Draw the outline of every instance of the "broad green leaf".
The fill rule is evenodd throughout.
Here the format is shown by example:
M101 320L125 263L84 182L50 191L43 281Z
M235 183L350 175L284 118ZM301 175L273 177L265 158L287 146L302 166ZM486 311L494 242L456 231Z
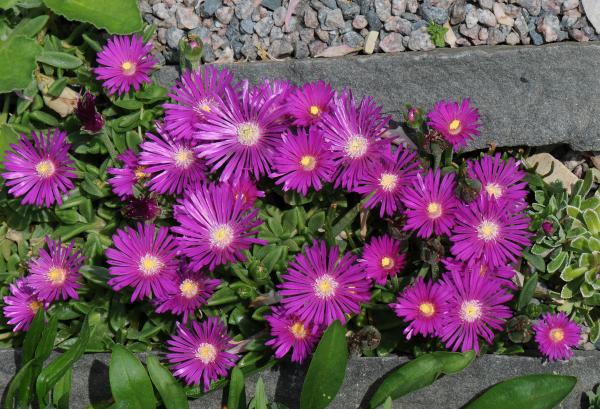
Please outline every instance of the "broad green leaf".
M123 401L127 401L131 404L131 408L148 409L157 407L151 382L147 372L137 357L132 353L120 345L113 345L112 354L109 369L110 386L115 402Z
M188 401L185 392L180 383L177 382L169 370L163 366L155 356L149 355L146 361L148 372L153 383L160 395L164 406L168 409L185 409L189 408Z
M56 409L69 409L70 392L72 380L72 370L73 369L69 368L62 377L55 385L52 392L52 402Z
M9 125L4 124L0 126L0 170L5 168L3 163L6 153L10 148L10 144L16 144L19 138L18 133Z
M40 31L41 31L46 24L49 18L49 15L41 15L31 19L22 20L13 30L11 34L12 36L19 35L23 35L28 37L32 37L36 35Z
M10 64L4 63L0 65L0 93L10 92L26 88L32 80L33 72L37 66L36 61L37 55L41 53L42 49L40 45L33 39L22 35L11 36L5 41L0 41L0 61L6 62L10 60Z
M243 373L241 369L237 366L232 369L230 380L228 395L227 405L228 409L246 409L245 396L245 378Z
M458 353L442 351L438 351L431 353L435 358L439 360L442 366L442 374L447 375L455 374L460 372L472 364L476 356L475 352L471 350L463 353Z
M517 307L518 310L523 310L529 303L533 297L538 280L538 276L537 271L527 280L523 286L519 294L518 302Z
M70 54L62 52L50 51L44 51L37 56L37 61L43 63L59 68L68 69L74 69L78 67L82 64L82 61L78 58Z
M478 398L466 405L463 409L497 409L516 408L539 409L551 409L556 407L573 389L577 381L576 377L546 374L534 374L514 378L507 380L493 386L485 392Z
M358 204L350 209L332 228L332 235L335 239L341 232L350 227L358 215L360 211L362 204Z
M547 271L552 274L561 269L566 261L568 256L567 252L561 250L558 255L551 260L547 265Z
M15 6L19 0L0 0L0 9L9 9Z
M391 397L388 397L384 403L383 408L384 409L392 409L392 401Z
M541 272L545 272L546 267L545 264L543 257L536 255L534 255L526 251L525 250L522 254L523 256L530 264L532 266L537 270Z
M265 388L264 383L262 377L259 377L255 387L255 395L249 405L249 409L267 409L267 400Z
M561 274L561 279L567 282L570 282L584 275L588 268L584 267L577 267L573 264L566 267Z
M597 235L600 231L600 218L598 215L598 213L592 210L588 209L583 213L583 217L588 228L593 235Z
M23 343L22 354L22 359L23 363L27 363L34 358L38 344L41 338L45 325L45 312L43 308L39 308L27 332Z
M341 386L344 379L347 364L348 354L347 344L344 327L336 320L324 333L313 355L302 389L300 400L300 409L324 409L331 403Z
M29 382L28 380L31 379L31 372L34 361L29 361L21 367L12 379L6 390L4 398L4 402L3 409L13 409L17 392L24 383ZM24 406L27 407L28 403Z
M128 34L142 30L143 24L136 0L44 0L44 4L56 13L61 15L70 20L75 20L90 23L96 27L101 29L105 29L112 34Z

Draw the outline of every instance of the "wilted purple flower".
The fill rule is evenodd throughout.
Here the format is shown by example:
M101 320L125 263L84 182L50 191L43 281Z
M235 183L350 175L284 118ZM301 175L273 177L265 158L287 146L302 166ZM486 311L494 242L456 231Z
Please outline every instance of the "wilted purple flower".
M131 197L127 202L123 209L123 213L125 217L135 220L152 221L161 214L161 209L154 197L150 196L150 197L135 198Z
M258 189L255 182L247 176L244 176L238 180L234 182L229 184L233 193L235 199L241 198L242 200L244 209L251 209L254 205L258 197L265 197L265 192Z
M75 114L80 121L82 129L91 133L98 133L104 128L104 120L101 114L96 110L96 97L88 91L82 96L80 96L75 110Z
M555 231L553 223L549 221L544 221L541 226L543 230L546 235L552 235L554 232Z

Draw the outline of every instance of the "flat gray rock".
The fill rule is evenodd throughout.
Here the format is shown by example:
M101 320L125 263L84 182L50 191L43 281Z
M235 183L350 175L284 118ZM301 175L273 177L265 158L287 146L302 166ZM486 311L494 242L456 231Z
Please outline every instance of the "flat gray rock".
M566 409L577 409L585 407L581 405L583 394L593 388L600 380L600 351L577 351L574 357L568 362L543 363L540 357L524 357L496 355L485 355L479 358L468 368L460 374L443 377L432 385L395 401L394 408L426 409L459 409L483 390L507 378L534 373L553 373L577 376L578 380L574 390L559 408ZM342 389L329 408L334 409L363 409L384 375L407 361L406 357L387 357L383 358L362 358L350 360ZM70 407L74 409L84 409L91 405L111 400L108 376L109 354L86 354L74 365ZM299 409L299 397L306 367L285 362L275 368L261 373L269 400L285 404L291 409ZM14 374L19 355L12 350L0 350L0 391L4 396L4 390ZM223 390L218 390L190 403L190 407L196 409L221 409ZM249 397L253 396L259 373L247 379L246 388Z
M536 146L564 143L579 151L600 149L600 76L596 70L600 65L600 43L560 43L541 46L519 46L473 47L398 54L346 57L338 59L314 59L237 63L227 65L239 79L246 78L255 83L265 79L285 78L297 83L323 79L337 88L350 87L358 97L371 94L398 121L406 103L430 109L437 100L446 98L457 99L470 97L480 111L484 125L481 138L471 144L470 149L484 148L493 143L499 146ZM164 67L159 74L161 83L171 83L176 74L175 67Z

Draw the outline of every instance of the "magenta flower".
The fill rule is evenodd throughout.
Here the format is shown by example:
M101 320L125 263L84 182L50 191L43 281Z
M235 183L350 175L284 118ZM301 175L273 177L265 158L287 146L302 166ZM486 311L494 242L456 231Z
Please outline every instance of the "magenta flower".
M4 161L6 172L2 174L11 195L18 197L23 196L22 204L34 204L39 207L43 205L49 207L56 202L62 206L62 194L74 188L72 180L77 177L72 166L73 162L68 155L70 144L66 142L66 133L54 128L53 132L49 129L45 135L42 131L38 133L32 131L33 144L22 134L17 144L11 144L11 150L7 151Z
M456 224L450 237L453 242L451 249L452 254L459 260L467 261L471 266L475 263L483 263L489 266L500 266L512 262L516 262L523 248L530 245L529 218L523 212L515 213L491 200L485 197L481 197L468 205L462 204L456 211Z
M135 288L130 301L147 297L164 298L178 290L175 283L177 269L176 248L174 237L170 235L168 227L160 227L157 233L154 225L137 223L137 231L127 226L124 231L120 229L112 236L114 247L106 250L107 261L110 266L108 271L113 277L108 282L116 292L125 287L129 286Z
M134 195L134 187L136 183L149 177L149 173L145 170L144 166L140 165L138 161L138 157L130 148L117 157L123 164L123 168L108 168L107 172L114 176L108 179L108 183L111 185L113 192L119 196L122 200Z
M283 305L288 313L295 315L304 322L328 326L336 320L345 325L346 319L346 314L359 314L361 303L369 301L371 285L355 257L346 252L340 259L340 251L338 246L327 249L324 241L314 241L312 247L306 247L304 253L297 255L294 260L289 263L287 274L282 275L283 282L279 287Z
M288 98L287 105L287 112L293 119L293 124L297 126L310 126L319 123L323 115L330 111L331 102L336 94L330 85L321 80L313 83L308 83L295 89Z
M402 203L401 199L405 189L415 178L418 172L419 161L418 163L416 152L399 146L395 153L389 158L375 165L366 172L360 179L357 186L354 190L366 197L371 195L364 207L372 209L381 204L379 217L389 216L393 216L398 209L402 207Z
M104 80L103 85L108 91L110 95L117 93L122 94L129 92L132 87L137 91L139 90L141 85L145 83L152 83L149 75L153 67L157 62L150 53L153 45L149 42L144 45L142 37L134 35L130 37L126 36L115 36L109 39L107 45L98 53L97 60L99 67L94 69L98 80Z
M390 307L395 310L396 315L409 324L403 332L408 340L415 335L421 334L422 336L435 335L441 327L444 320L443 312L444 306L450 297L450 293L447 287L430 281L426 283L422 277L418 277L414 283L400 294L397 299L397 303L390 304Z
M278 104L278 95L265 96L265 92L251 93L247 82L242 82L239 95L233 90L227 89L224 101L207 116L205 122L199 124L195 136L200 142L200 154L212 168L212 173L222 168L221 181L236 180L244 176L254 176L257 180L262 175L269 174L275 148L281 142L281 133L285 130L285 126L280 122L283 106Z
M315 328L310 322L303 321L296 316L287 314L284 308L278 307L274 307L271 314L264 317L269 324L272 338L264 344L271 346L275 349L275 358L280 359L292 350L291 361L300 363L304 361L313 351L320 338L322 332L319 328Z
M165 114L165 126L167 131L177 138L192 139L196 126L204 121L207 113L212 112L218 105L220 98L225 97L225 90L232 87L233 74L228 70L224 68L220 70L210 65L202 65L195 71L186 71L176 83L169 95L175 102L164 104Z
M579 344L581 336L581 328L573 321L569 319L566 313L562 312L554 314L546 312L542 315L542 319L532 326L535 333L535 340L541 353L553 361L564 359L569 359L573 354L572 349Z
M444 275L444 285L449 293L449 297L443 308L444 318L438 334L447 347L455 351L459 350L463 351L474 350L479 354L479 336L490 345L494 337L494 330L499 331L503 329L504 322L512 316L511 310L506 304L513 296L506 292L497 280L490 280L475 272L470 272L463 275L456 271L450 271Z
M307 132L300 127L297 131L297 136L292 134L289 130L285 132L275 154L271 178L277 178L276 184L283 184L283 191L293 189L305 196L311 186L317 191L321 189L324 182L329 182L335 169L335 165L331 153L324 143L321 131L312 126Z
M41 301L35 293L33 288L29 284L27 279L20 277L17 281L9 286L10 295L4 297L3 301L5 305L3 309L3 314L8 320L9 325L14 326L13 331L16 332L20 330L27 331L29 327L40 307L47 309L48 304Z
M515 289L517 288L515 284L512 280L516 273L515 269L509 265L491 266L484 263L477 262L470 265L466 262L457 260L452 258L447 258L442 260L446 270L456 272L462 275L472 272L478 273L482 276L492 280L498 280L501 285L508 289Z
M133 197L128 200L122 211L124 216L133 220L152 221L161 214L161 209L154 197L150 196L151 197L133 198Z
M257 103L260 104L272 98L275 98L277 102L275 103L273 109L277 108L276 105L286 106L288 98L293 88L294 88L292 84L289 80L279 80L281 79L271 80L265 79L264 81L251 89L251 94L257 98ZM285 109L278 111L281 116L286 115L286 110Z
M181 253L190 258L190 265L195 272L207 265L211 271L218 265L245 259L243 251L248 250L253 244L266 245L266 241L253 237L259 232L255 229L263 222L257 218L258 209L246 210L242 197L235 198L229 185L202 185L197 189L188 193L174 208L174 217L180 225L172 229L181 236L178 240L178 249Z
M104 126L104 119L100 113L96 109L95 96L89 92L86 92L82 97L81 95L76 105L75 113L81 124L82 129L93 134L100 132Z
M174 140L161 126L157 127L158 136L151 133L146 134L147 140L140 145L139 163L146 168L143 172L151 175L147 185L150 190L162 194L181 194L188 188L199 183L205 179L205 166L198 157L198 147L190 141L184 139Z
M380 285L385 285L387 278L396 276L404 267L406 263L406 256L400 252L400 242L386 235L379 237L373 237L369 243L365 244L363 254L363 259L359 260L363 266L366 275L375 282Z
M167 341L168 349L166 356L170 363L174 364L172 368L173 373L176 377L183 378L188 385L198 385L202 380L205 393L209 390L211 382L215 380L220 376L226 376L239 357L226 351L234 347L227 333L227 327L217 317L210 317L201 323L192 320L190 329L178 323L177 332Z
M185 263L180 262L180 270L175 279L176 291L167 295L167 297L156 300L156 313L162 313L168 311L175 315L183 315L183 322L186 323L189 316L193 316L196 310L199 310L201 306L205 305L214 292L216 288L221 282L217 279L213 279L205 274L200 272L193 272Z
M527 189L527 182L524 181L525 173L519 169L519 164L515 162L514 158L510 158L506 161L502 160L500 154L496 153L494 157L486 155L478 161L470 161L468 164L468 176L473 179L478 180L482 186L481 194L486 196L492 200L501 200L511 203L522 202L528 194Z
M407 221L404 230L413 230L417 232L417 237L428 238L433 235L450 234L450 230L455 222L455 214L459 202L453 193L456 187L454 173L449 173L442 177L439 169L435 171L429 171L424 178L419 173L413 183L412 188L408 188L404 191L403 200L406 210Z
M29 266L30 275L27 281L37 294L40 300L49 302L61 299L67 300L68 298L78 299L77 289L82 285L78 282L80 277L79 270L85 259L80 251L75 251L75 242L73 241L67 246L63 246L60 240L56 241L51 240L49 236L45 236L45 240L48 247L48 251L40 248L39 257L31 259Z
M455 151L464 146L473 138L480 135L479 128L481 124L479 122L480 116L477 109L471 107L470 103L470 99L464 99L461 103L449 101L440 101L436 103L434 108L428 115L428 120L427 125L438 131L449 143L453 145Z
M341 186L351 191L371 167L375 166L388 154L390 141L382 138L390 118L381 116L381 107L376 105L371 97L364 97L358 106L356 105L351 91L347 90L333 100L331 111L322 117L321 126L324 132L324 140L329 143L337 169L335 177L335 187Z
M253 207L258 197L265 197L265 192L257 189L256 183L247 176L243 176L243 177L229 185L233 193L235 199L241 198L243 203L243 208L247 210Z

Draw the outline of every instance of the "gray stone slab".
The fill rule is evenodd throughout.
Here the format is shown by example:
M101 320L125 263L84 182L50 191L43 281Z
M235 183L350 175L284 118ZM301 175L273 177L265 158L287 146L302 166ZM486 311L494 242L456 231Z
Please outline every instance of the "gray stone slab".
M471 145L472 149L483 148L492 143L502 146L530 145L535 146L564 143L579 151L600 150L600 76L597 69L600 65L600 43L558 43L538 47L524 46L470 47L419 52L346 57L338 59L314 59L237 63L227 65L236 75L238 79L247 78L254 83L266 78L285 78L298 83L321 79L329 82L337 88L350 87L357 96L373 95L397 121L406 103L429 108L439 99L448 98L456 99L470 97L480 110L484 124L482 137ZM165 67L159 74L160 81L170 83L177 75L174 67Z
M404 397L394 403L394 408L427 409L459 409L475 396L496 383L511 377L534 373L553 373L577 376L578 381L574 390L559 408L566 409L582 409L583 394L600 382L600 351L578 351L570 362L545 363L538 357L487 355L480 357L467 369L460 374L443 377L431 386ZM384 358L362 358L350 360L343 386L339 394L330 406L331 409L340 409L365 408L369 398L385 374L408 360L404 357L386 357ZM110 359L110 354L86 354L74 365L71 405L72 409L86 409L88 405L110 400L110 391L108 383L108 366ZM299 409L298 400L306 368L285 362L273 369L261 373L270 400L285 404L291 409ZM18 360L18 354L11 350L1 350L0 355L0 390L2 394L15 371ZM190 402L190 407L196 409L222 409L222 391L216 391L201 398ZM250 376L247 382L247 395L252 396L254 392L254 387L259 375Z

